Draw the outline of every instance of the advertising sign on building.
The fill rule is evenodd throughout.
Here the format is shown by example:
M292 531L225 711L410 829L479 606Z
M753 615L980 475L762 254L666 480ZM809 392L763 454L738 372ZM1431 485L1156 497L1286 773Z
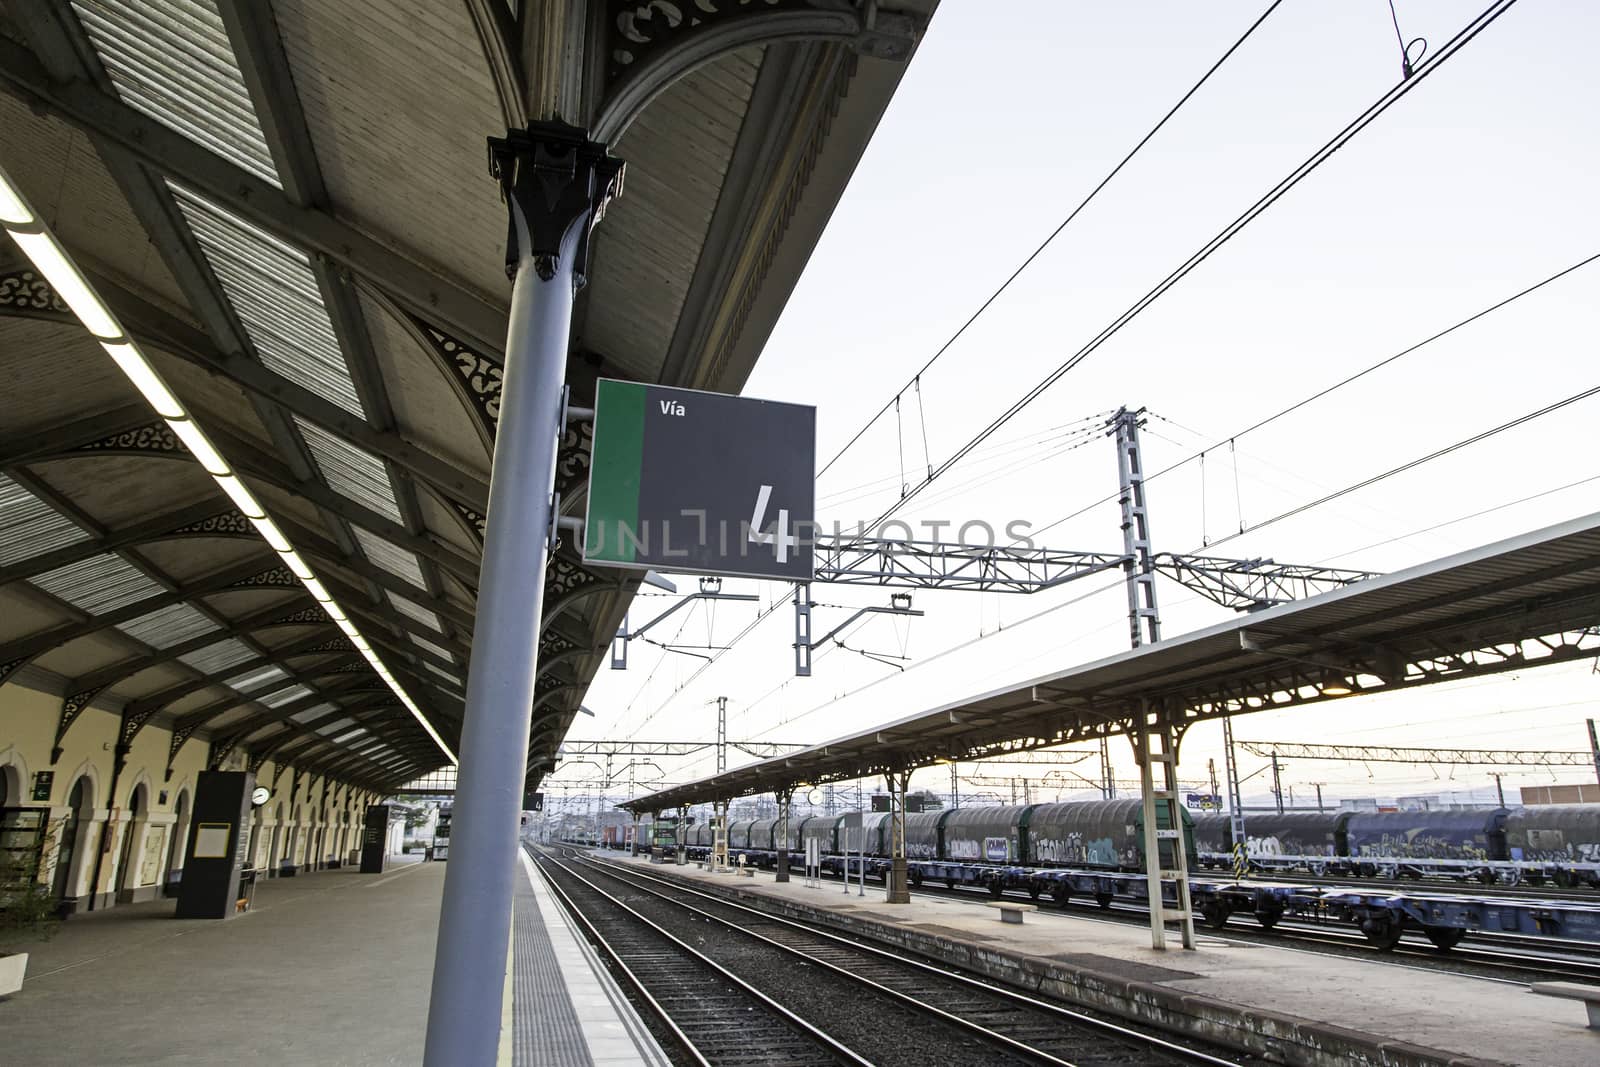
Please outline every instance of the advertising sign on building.
M587 563L639 569L808 581L813 577L815 450L815 408L656 385L601 379L597 384L590 478L582 555Z

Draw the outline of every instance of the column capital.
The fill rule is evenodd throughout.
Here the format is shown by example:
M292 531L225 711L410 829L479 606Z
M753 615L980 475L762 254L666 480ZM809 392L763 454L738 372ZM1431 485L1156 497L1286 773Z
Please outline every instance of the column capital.
M541 280L550 281L558 269L562 239L574 223L585 220L573 266L576 285L581 286L585 276L589 235L611 199L622 192L624 163L608 154L606 144L590 140L585 129L558 121L531 122L525 130L509 130L504 138L488 138L490 173L500 184L508 210L507 274L514 279L523 256L528 256ZM518 228L519 214L525 228Z

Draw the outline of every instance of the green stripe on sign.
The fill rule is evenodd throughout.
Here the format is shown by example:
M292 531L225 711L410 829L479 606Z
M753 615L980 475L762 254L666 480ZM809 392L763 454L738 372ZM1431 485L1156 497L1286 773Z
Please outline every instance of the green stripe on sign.
M592 560L632 564L635 555L642 459L646 385L604 380L597 384L596 418L590 477L588 516L585 531L585 557Z

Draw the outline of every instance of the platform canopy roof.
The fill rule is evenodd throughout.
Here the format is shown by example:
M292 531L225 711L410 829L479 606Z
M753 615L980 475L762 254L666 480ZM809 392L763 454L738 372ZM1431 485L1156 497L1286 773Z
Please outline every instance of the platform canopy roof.
M1172 722L1178 730L1215 717L1336 700L1358 693L1384 692L1478 675L1600 656L1600 513L1305 599L1236 618L1221 624L947 704L866 731L627 802L632 811L655 811L765 791L1068 743L1114 734L1137 734L1141 723Z
M936 0L628 3L604 0L0 0L0 163L335 598L445 743L455 748L463 708L510 286L505 271L506 214L488 170L486 138L547 117L584 125L628 165L625 186L597 230L574 323L569 380L581 405L598 375L731 392L744 383L920 38ZM8 240L0 258L0 678L56 688L65 697L57 744L89 704L121 712L124 746L151 722L174 729L173 747L209 739L212 765L279 760L385 790L446 763L442 751ZM583 568L568 546L549 566L528 787L547 770L636 585L626 574ZM563 443L557 485L569 513L584 506L587 429L571 426Z

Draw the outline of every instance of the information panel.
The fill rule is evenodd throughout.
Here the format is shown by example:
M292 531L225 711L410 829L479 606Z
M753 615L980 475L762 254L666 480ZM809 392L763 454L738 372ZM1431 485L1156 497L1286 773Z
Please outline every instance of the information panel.
M586 562L630 568L810 581L814 567L815 408L662 386L602 379L597 383L595 426L583 552Z

